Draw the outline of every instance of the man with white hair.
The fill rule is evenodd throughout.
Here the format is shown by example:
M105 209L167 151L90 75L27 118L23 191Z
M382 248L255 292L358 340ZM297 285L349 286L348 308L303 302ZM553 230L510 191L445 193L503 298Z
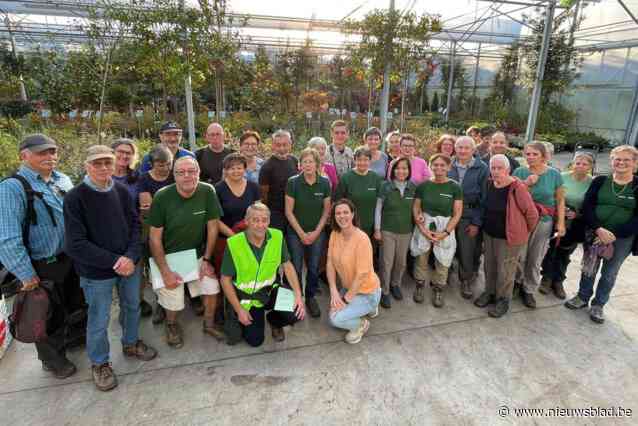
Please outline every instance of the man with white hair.
M285 192L287 183L289 178L299 173L297 158L291 154L292 141L290 132L280 129L275 132L272 136L272 156L263 164L259 177L259 183L261 192L262 200L269 208L271 212L270 223L272 227L285 232L287 221L285 215Z
M166 333L167 343L174 348L181 348L183 344L183 332L177 321L177 313L184 309L184 286L187 285L192 295L202 295L204 310L203 332L212 336L219 340L223 339L223 333L214 325L214 315L220 288L211 258L218 234L218 222L223 213L214 186L199 181L200 170L197 161L190 157L182 157L175 162L174 170L175 184L162 188L155 195L147 221L150 226L149 244L152 256L160 271L164 287L157 290L158 302L166 311ZM199 265L199 279L185 283L179 274L171 270L165 255L192 249L196 249Z
M214 122L209 125L204 136L209 145L196 151L195 155L200 168L200 181L214 185L222 179L223 173L223 160L229 154L235 151L225 146L224 141L225 133L223 127L218 123Z
M472 287L478 273L482 248L482 235L480 231L482 223L482 204L485 193L485 187L489 171L487 165L473 155L476 149L474 140L468 136L460 136L455 143L455 157L448 175L452 179L458 182L463 191L463 213L460 221L456 229L457 251L456 255L459 261L459 277L461 284L461 296L469 300L473 295Z

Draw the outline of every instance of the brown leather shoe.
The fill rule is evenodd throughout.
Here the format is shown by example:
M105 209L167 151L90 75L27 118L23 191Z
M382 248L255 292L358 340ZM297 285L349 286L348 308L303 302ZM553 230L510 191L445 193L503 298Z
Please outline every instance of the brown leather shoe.
M130 357L134 357L140 360L145 361L149 361L153 359L157 356L157 351L153 348L145 344L142 340L138 340L135 345L131 345L123 346L123 352L125 356Z
M557 281L552 283L552 288L555 296L560 299L565 299L566 297L566 293L562 282Z
M65 359L59 366L50 364L42 361L42 368L44 371L51 372L53 376L59 379L65 379L75 374L77 370L76 366L67 359Z
M178 323L172 323L166 322L165 325L166 333L166 337L168 345L175 348L179 348L183 347L183 333L181 328Z
M552 291L552 284L551 280L547 278L543 278L540 285L538 291L542 294L546 295L551 293Z
M108 391L118 386L117 378L114 373L109 362L99 365L92 365L92 371L93 379L96 387L101 391Z
M222 342L225 338L224 332L218 328L220 327L215 324L214 323L211 327L207 325L206 320L204 320L203 323L203 332L213 337L217 340Z
M281 342L285 340L285 334L283 329L284 328L271 326L273 339L277 342Z

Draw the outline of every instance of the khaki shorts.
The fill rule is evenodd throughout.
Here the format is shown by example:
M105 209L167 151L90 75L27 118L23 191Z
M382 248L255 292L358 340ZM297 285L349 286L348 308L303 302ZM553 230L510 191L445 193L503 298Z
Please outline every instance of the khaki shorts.
M164 308L171 311L180 311L184 309L185 305L185 292L184 285L181 285L173 289L163 288L157 289L156 293L158 297L158 303ZM220 291L220 285L218 279L207 277L200 280L196 280L185 283L189 288L190 293L193 298L201 295L217 295Z

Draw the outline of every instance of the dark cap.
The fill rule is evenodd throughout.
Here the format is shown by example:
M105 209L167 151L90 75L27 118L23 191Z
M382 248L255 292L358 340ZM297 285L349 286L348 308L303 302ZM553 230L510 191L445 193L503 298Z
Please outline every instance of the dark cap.
M20 145L20 151L27 149L34 152L41 152L48 149L57 149L57 145L55 141L49 137L43 134L32 134L25 137L22 141Z
M162 133L172 131L182 131L181 127L177 124L174 122L167 122L162 125L160 129L160 133Z

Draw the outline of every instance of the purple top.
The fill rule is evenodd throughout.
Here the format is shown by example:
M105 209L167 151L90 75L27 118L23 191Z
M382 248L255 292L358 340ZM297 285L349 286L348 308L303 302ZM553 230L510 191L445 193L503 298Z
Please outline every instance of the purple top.
M332 163L327 162L323 164L323 171L328 178L330 183L331 188L334 192L334 190L337 186L338 182L338 178L336 168Z

